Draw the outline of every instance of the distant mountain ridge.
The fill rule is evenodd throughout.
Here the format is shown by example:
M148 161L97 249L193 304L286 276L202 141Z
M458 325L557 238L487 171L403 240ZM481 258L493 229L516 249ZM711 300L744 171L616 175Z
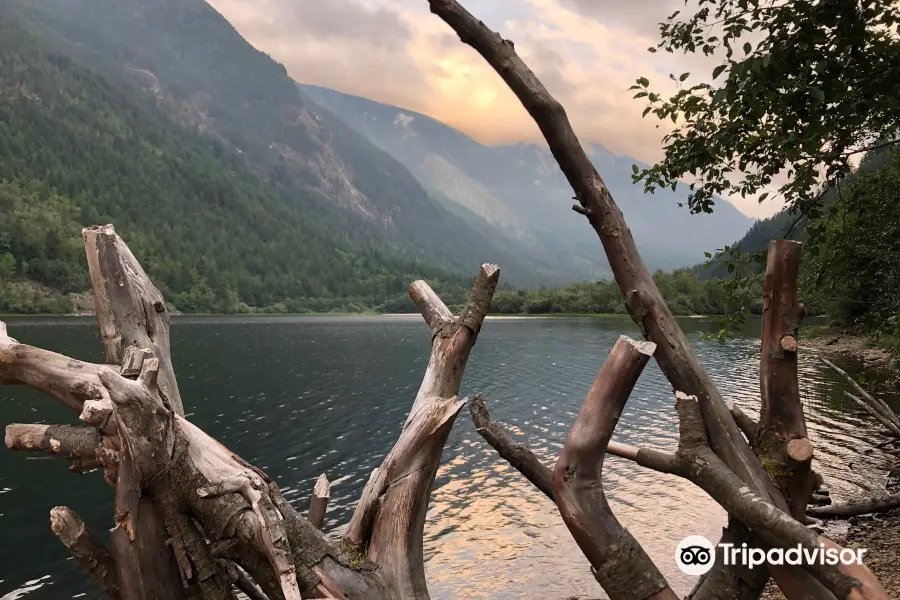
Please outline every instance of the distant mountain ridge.
M608 266L592 230L584 222L584 218L571 210L571 189L547 148L527 143L486 147L464 133L423 114L318 86L299 84L304 93L409 168L431 194L459 206L527 247L532 254L542 256L571 279L596 279L609 276ZM646 263L652 269L670 269L695 264L706 253L740 238L754 222L725 200L718 200L714 215L691 215L686 207L677 206L688 196L685 189L644 194L641 186L631 183L632 164L643 166L632 158L615 155L597 143L588 148L590 158L620 205Z
M503 264L505 282L525 287L544 284L532 262L520 260L512 246L489 231L481 231L429 195L406 167L299 91L282 66L246 42L227 20L202 0L0 0L0 184L10 184L0 192L0 262L12 260L8 278L31 281L63 293L83 291L87 282L79 226L113 222L165 294L182 310L223 312L268 307L278 310L368 309L399 300L409 304L405 289L413 278L466 286L477 265L487 261Z

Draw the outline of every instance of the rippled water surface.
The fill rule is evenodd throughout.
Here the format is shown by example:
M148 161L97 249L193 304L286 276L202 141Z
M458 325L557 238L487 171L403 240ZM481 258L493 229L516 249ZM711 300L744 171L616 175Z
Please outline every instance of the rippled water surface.
M316 477L324 471L334 483L326 527L333 531L348 520L365 481L395 441L425 370L429 348L429 334L419 317L310 318L177 318L173 327L173 352L180 389L191 420L276 479L289 499L303 511ZM574 595L603 596L553 505L481 441L465 409L457 419L443 455L426 526L426 567L432 598L561 599ZM625 318L492 318L485 324L466 371L461 394L483 393L493 417L504 422L545 461L552 465L594 376L619 334L637 334ZM97 533L111 527L112 495L99 474L71 475L63 462L1 450L0 459L0 598L33 600L100 597L49 529L48 510L59 503L73 507ZM691 484L611 457L604 468L604 486L618 517L642 543L678 593L686 593L694 582L674 567L673 548L685 535L700 534L716 538L724 520L724 511ZM884 438L842 396L844 385L805 351L801 357L801 387L818 465L838 500L848 500L883 486L880 467L885 459L877 450L865 457L859 451ZM698 341L706 323L688 319L683 323L702 361L724 393L754 415L758 402L758 340L749 337L722 344ZM674 447L676 424L670 388L652 361L639 381L615 433L620 441L666 449ZM100 363L104 357L93 319L10 319L10 335L21 341ZM2 388L1 422L75 422L72 413L28 389Z

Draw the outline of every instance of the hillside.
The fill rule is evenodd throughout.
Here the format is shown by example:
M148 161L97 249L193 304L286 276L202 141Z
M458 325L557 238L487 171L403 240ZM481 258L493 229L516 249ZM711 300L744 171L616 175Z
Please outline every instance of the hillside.
M530 253L550 258L573 279L595 279L608 276L608 269L592 231L577 214L569 210L572 193L554 159L545 148L528 144L488 147L429 116L316 86L300 85L302 91L408 167L433 195L449 200L530 248ZM754 223L725 200L718 201L714 215L692 215L677 203L686 199L686 190L647 195L631 181L632 165L638 162L629 157L617 156L595 143L588 153L625 214L645 261L651 269L670 269L696 263L705 253L735 241Z
M288 310L371 307L403 295L410 279L420 276L454 285L466 282L477 263L492 261L503 263L506 280L521 285L536 284L534 277L505 246L432 200L405 167L301 94L280 65L251 47L219 14L201 0L0 0L0 233L7 254L0 256L4 286L19 278L66 293L85 290L87 282L79 229L83 225L113 222L171 301L184 311L226 311L269 306Z

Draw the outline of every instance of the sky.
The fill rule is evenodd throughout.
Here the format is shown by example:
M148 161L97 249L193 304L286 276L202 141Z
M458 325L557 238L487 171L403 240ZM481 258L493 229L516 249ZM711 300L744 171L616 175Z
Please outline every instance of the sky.
M297 82L320 85L426 114L463 131L484 144L541 141L541 133L505 83L475 51L463 44L445 23L429 12L427 0L208 0L252 44L284 65ZM685 4L683 0L462 0L464 7L515 44L515 49L564 107L583 144L598 142L613 152L651 164L663 157L661 138L673 125L651 116L642 119L644 100L634 100L628 89L639 76L650 78L655 91L668 92L675 88L668 74L695 73L690 82L707 78L716 62L702 56L647 52L658 40L658 23ZM781 206L738 197L729 199L744 213L758 218L774 214Z

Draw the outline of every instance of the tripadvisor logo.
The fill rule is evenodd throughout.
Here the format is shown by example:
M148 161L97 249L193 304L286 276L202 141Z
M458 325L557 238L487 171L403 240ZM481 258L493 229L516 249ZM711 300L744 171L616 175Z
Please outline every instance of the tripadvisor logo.
M751 569L765 564L776 565L839 565L862 564L866 549L835 548L827 547L822 544L816 547L808 548L799 545L791 548L773 548L768 550L750 547L745 543L738 547L730 543L721 543L715 546L704 536L688 536L679 543L675 552L676 563L681 571L689 575L702 575L709 571L714 565L717 559L717 546L719 551L719 557L726 566L742 565Z

